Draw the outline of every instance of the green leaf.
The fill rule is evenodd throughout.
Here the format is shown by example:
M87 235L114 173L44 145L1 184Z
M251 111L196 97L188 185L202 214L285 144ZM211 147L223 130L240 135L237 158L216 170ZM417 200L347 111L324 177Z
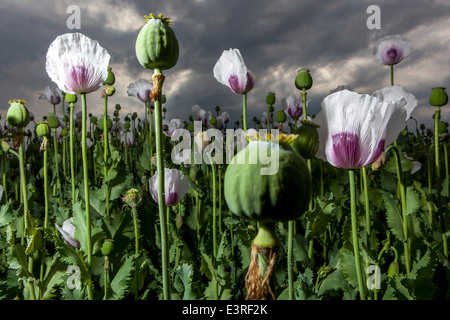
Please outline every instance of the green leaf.
M305 215L307 222L307 229L305 235L306 239L311 239L322 234L325 231L328 224L331 219L331 214L335 207L333 200L324 201L320 199L315 199L315 205L313 211L308 211Z
M384 201L386 209L387 222L391 232L393 234L401 241L405 241L405 237L403 232L402 217L398 204L392 197L388 192L382 191Z
M408 186L406 192L406 200L407 202L405 215L411 215L417 212L420 206L420 199L418 194L414 189L412 186Z
M8 255L7 253L8 259L9 267L14 270L16 270L16 273L19 278L25 277L25 278L33 276L28 272L28 263L25 252L25 248L21 245L17 244L8 248Z
M1 207L0 212L0 227L2 227L8 225L14 218L13 213L12 215L11 201L12 200L10 200Z
M64 277L67 273L66 272L66 265L59 260L57 256L51 258L46 258L45 262L46 270L43 281L42 286L44 289L41 300L49 300L55 297L57 288L54 288L58 285L64 282Z
M131 257L127 257L121 265L119 270L118 270L110 284L108 291L107 300L118 300L123 298L128 290L128 283L130 282L132 273L134 269L134 264Z
M195 300L198 298L197 297L192 287L193 285L193 274L194 274L192 265L189 265L185 263L183 263L183 264L175 269L175 274L180 278L182 282L184 287L183 300Z
M340 251L340 255L339 256L343 274L346 281L347 282L355 288L358 288L358 282L354 256L353 252L350 251L344 248Z
M320 285L319 289L317 293L320 297L326 294L331 294L337 292L342 291L342 284L345 282L344 275L341 268L340 270L336 270L334 271L325 278L320 284Z
M87 231L86 210L82 208L81 203L77 201L73 206L73 218L72 223L75 228L75 238L80 242L80 246L81 251L87 254L88 250L88 241L87 239L88 235ZM105 237L103 230L95 226L91 220L91 244L93 248L92 251L94 253L99 250L100 250L101 246L100 240L104 239Z

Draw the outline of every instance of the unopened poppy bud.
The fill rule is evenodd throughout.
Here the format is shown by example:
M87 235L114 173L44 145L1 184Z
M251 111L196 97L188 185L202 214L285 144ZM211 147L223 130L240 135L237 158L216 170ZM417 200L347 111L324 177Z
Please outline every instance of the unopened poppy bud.
M214 126L217 122L217 120L213 115L209 120L210 125Z
M108 86L108 85L111 86L115 83L115 76L113 72L112 73L112 68L110 67L108 67L108 75L106 79L103 83L103 85Z
M286 120L286 115L283 109L279 109L277 112L275 119L276 119L276 122L280 123L284 123Z
M301 120L302 125L296 132L298 136L290 145L292 149L301 155L305 159L311 159L315 156L318 151L319 147L319 134L317 129L319 126L314 123L309 121Z
M388 277L392 277L397 274L399 273L400 266L398 262L393 261L390 265L388 271Z
M130 121L126 121L124 125L125 128L128 129L131 127Z
M116 104L115 106L115 110L119 111L120 109L121 111L121 107L120 104Z
M446 122L440 121L438 124L438 133L440 134L448 132L448 123Z
M10 147L10 146L6 141L2 139L1 142L1 150L6 153L7 152L9 151Z
M296 88L300 90L305 89L307 90L311 88L313 83L313 80L310 74L310 70L306 68L301 68L298 73L295 79L295 84Z
M101 251L103 256L107 256L110 255L114 248L113 240L111 239L105 239L105 240L102 246Z
M178 230L180 230L183 224L183 216L179 214L178 214L176 218L176 226Z
M114 95L115 92L115 88L113 86L109 85L107 87L106 85L104 89L103 90L102 97L109 96L110 96Z
M142 200L142 196L137 189L131 188L133 189L128 190L126 194L122 197L123 202L127 205L133 208L137 207L141 200Z
M68 134L68 129L67 128L63 128L60 133L62 137L66 137Z

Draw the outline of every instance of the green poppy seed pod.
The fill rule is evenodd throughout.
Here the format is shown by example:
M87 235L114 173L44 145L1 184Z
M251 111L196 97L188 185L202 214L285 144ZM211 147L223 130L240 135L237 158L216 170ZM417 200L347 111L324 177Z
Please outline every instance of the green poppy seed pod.
M43 122L39 122L36 127L36 132L39 137L46 137L50 136L51 132L51 130L48 122L46 121L41 121Z
M5 153L9 151L10 147L10 146L6 141L2 139L1 142L1 150Z
M66 128L62 128L60 133L62 137L64 137L68 136L68 129Z
M434 87L436 88L432 88L432 92L430 96L429 101L432 106L443 106L447 104L448 102L448 96L445 90L447 88L443 87Z
M101 130L105 129L104 128L104 117L102 117L104 116L100 117L98 124L98 128ZM107 129L110 130L112 126L112 121L110 117L108 115L107 120Z
M138 116L136 112L133 112L132 116L132 120L138 119L137 118Z
M120 104L116 104L115 106L115 110L120 111L121 109L121 108Z
M128 129L131 127L130 121L126 121L124 124L124 126L127 130Z
M438 124L438 133L441 134L448 132L448 123L443 121L440 121Z
M309 121L301 120L302 126L297 129L296 133L298 136L291 144L292 149L298 153L305 159L313 159L318 150L319 146L319 135L317 129L318 125L314 123Z
M103 256L107 256L110 255L114 248L113 240L111 239L105 239L105 240L102 246L101 251Z
M301 68L298 72L298 73L295 79L295 84L296 88L300 90L304 89L308 90L312 87L313 83L313 80L310 74L310 70L306 68Z
M66 94L65 97L66 102L71 103L76 103L77 101L77 95L75 94Z
M98 123L98 118L95 116L94 115L91 119L92 124L94 124L94 125Z
M161 95L161 103L164 104L166 103L167 99L165 95Z
M146 23L139 33L135 45L136 55L139 62L144 68L151 69L167 70L176 65L179 55L179 45L174 32L170 27L171 22L168 17L167 19L160 14L157 18L153 13L146 17Z
M421 130L425 130L426 127L425 124L421 123L423 124L420 124L420 128Z
M280 123L284 123L286 120L286 115L283 109L279 109L277 112L276 116L275 117L276 122Z
M209 119L209 123L213 126L217 123L217 119L213 116Z
M7 113L7 120L10 125L14 127L20 128L24 128L25 127L29 124L30 120L30 115L28 110L25 105L27 103L23 100L10 100L9 102L10 106Z
M51 129L52 128L58 128L60 126L60 122L57 116L53 113L49 113L47 116L47 121Z
M274 104L276 100L275 93L271 92L269 92L266 98L266 102L268 105L272 105Z
M108 67L108 75L106 79L103 83L103 85L108 86L112 86L115 82L115 76L113 72L111 67Z
M220 106L216 106L215 109L216 112L220 112Z

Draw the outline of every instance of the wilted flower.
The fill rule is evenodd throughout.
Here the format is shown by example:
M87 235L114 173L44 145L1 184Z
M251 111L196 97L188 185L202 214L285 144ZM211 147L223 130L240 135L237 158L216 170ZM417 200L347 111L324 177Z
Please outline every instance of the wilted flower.
M403 60L407 56L408 56L412 49L412 45L410 41L406 39L404 39L399 35L390 35L381 38L377 41L374 47L374 55L378 62L385 65L393 65L397 64Z
M49 76L58 86L62 91L71 94L89 93L98 90L108 76L108 67L110 56L106 50L100 46L98 42L89 38L81 33L67 33L56 38L51 44L48 50L46 58L46 70Z
M164 185L165 201L167 206L172 206L177 205L187 192L189 190L190 184L188 179L180 170L176 169L171 169L165 168L165 178ZM158 176L156 172L149 180L149 187L150 193L153 199L158 203Z
M255 75L249 70L248 70L239 50L237 49L231 49L229 50L224 50L221 56L217 62L213 70L214 76L220 83L229 87L233 92L243 94L248 92L255 86Z
M39 94L39 99L47 99L50 104L55 105L59 104L61 102L62 98L62 93L60 89L55 86L47 86L44 91L44 94Z
M403 99L396 101L384 102L370 95L360 94L346 90L342 90L327 96L322 103L322 110L314 120L319 126L319 151L316 156L327 161L335 167L351 169L361 168L371 164L379 158L385 147L387 147L386 138L387 125L394 126L390 129L399 133L405 126L406 111L403 107L407 102Z
M62 223L62 227L59 227L59 226L55 224L56 227L66 241L69 245L75 248L80 248L80 244L78 240L75 237L75 228L72 223L73 219L73 217L72 217Z
M141 78L134 82L130 83L127 89L127 92L128 96L134 96L138 98L142 102L146 103L150 101L150 90L151 92L153 86L152 82L149 81Z

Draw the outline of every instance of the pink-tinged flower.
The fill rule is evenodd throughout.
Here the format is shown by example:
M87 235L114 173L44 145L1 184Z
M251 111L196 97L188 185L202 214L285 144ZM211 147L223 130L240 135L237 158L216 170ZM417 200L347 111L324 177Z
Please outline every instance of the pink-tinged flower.
M128 132L127 134L126 143L128 147L133 146L136 144L135 138L133 132Z
M69 218L69 219L64 221L61 227L55 224L56 227L66 241L69 245L75 248L80 248L80 244L78 240L75 237L75 228L72 223L73 217Z
M63 92L74 94L89 93L98 90L108 76L108 67L110 56L106 50L100 46L98 42L89 38L81 33L67 33L56 38L51 44L48 50L46 58L46 70L49 76Z
M214 76L220 83L229 87L233 92L243 94L248 92L255 86L255 75L249 70L248 70L239 50L237 49L231 49L229 50L224 50L221 56L217 62L213 70Z
M401 37L400 35L391 35L380 38L377 42L374 47L374 55L378 62L385 65L393 65L397 64L403 60L407 56L408 56L412 49L412 45L410 41Z
M225 111L221 113L220 116L224 119L224 123L226 124L228 123L230 119L230 115L228 114L229 113Z
M287 115L289 115L292 119L297 120L302 116L303 112L302 98L298 95L291 95L286 98L283 98L281 102L282 107L285 111ZM310 103L308 99L307 104Z
M171 169L165 168L165 178L164 185L165 201L167 206L174 206L178 204L188 191L190 187L190 183L188 179L180 170L176 169ZM158 203L158 176L156 172L149 180L149 187L150 193L153 199Z
M406 126L406 122L410 119L412 113L417 106L418 102L417 98L412 94L408 92L400 86L396 85L397 86L389 86L378 90L373 93L373 97L374 96L381 100L385 102L396 101L402 98L406 99L406 104L404 107L406 111L405 122L403 128L400 129L396 126L389 123L387 127L386 140L386 145L389 145L396 140L401 131Z
M210 111L206 111L203 109L198 105L193 105L195 106L192 106L191 110L193 114L193 121L201 121L203 126L209 125L208 124L208 119L210 118L211 114L211 112Z
M39 94L39 99L47 99L50 104L55 105L59 104L61 102L62 98L62 93L60 89L54 86L47 86L44 90L44 94Z
M141 78L134 82L130 83L130 84L127 89L127 92L128 96L134 96L144 103L146 103L150 101L150 90L151 92L153 86L152 82L149 81Z
M313 121L319 125L319 151L316 156L328 162L336 167L351 169L361 168L371 164L379 158L385 147L387 147L386 138L387 125L395 126L399 133L405 126L406 111L403 107L407 102L403 99L387 102L366 94L359 94L345 89L327 96L322 102L322 110Z
M171 137L174 131L181 128L184 128L184 122L178 118L175 118L168 121L164 119L163 121L163 125L164 129L163 132L166 136Z

